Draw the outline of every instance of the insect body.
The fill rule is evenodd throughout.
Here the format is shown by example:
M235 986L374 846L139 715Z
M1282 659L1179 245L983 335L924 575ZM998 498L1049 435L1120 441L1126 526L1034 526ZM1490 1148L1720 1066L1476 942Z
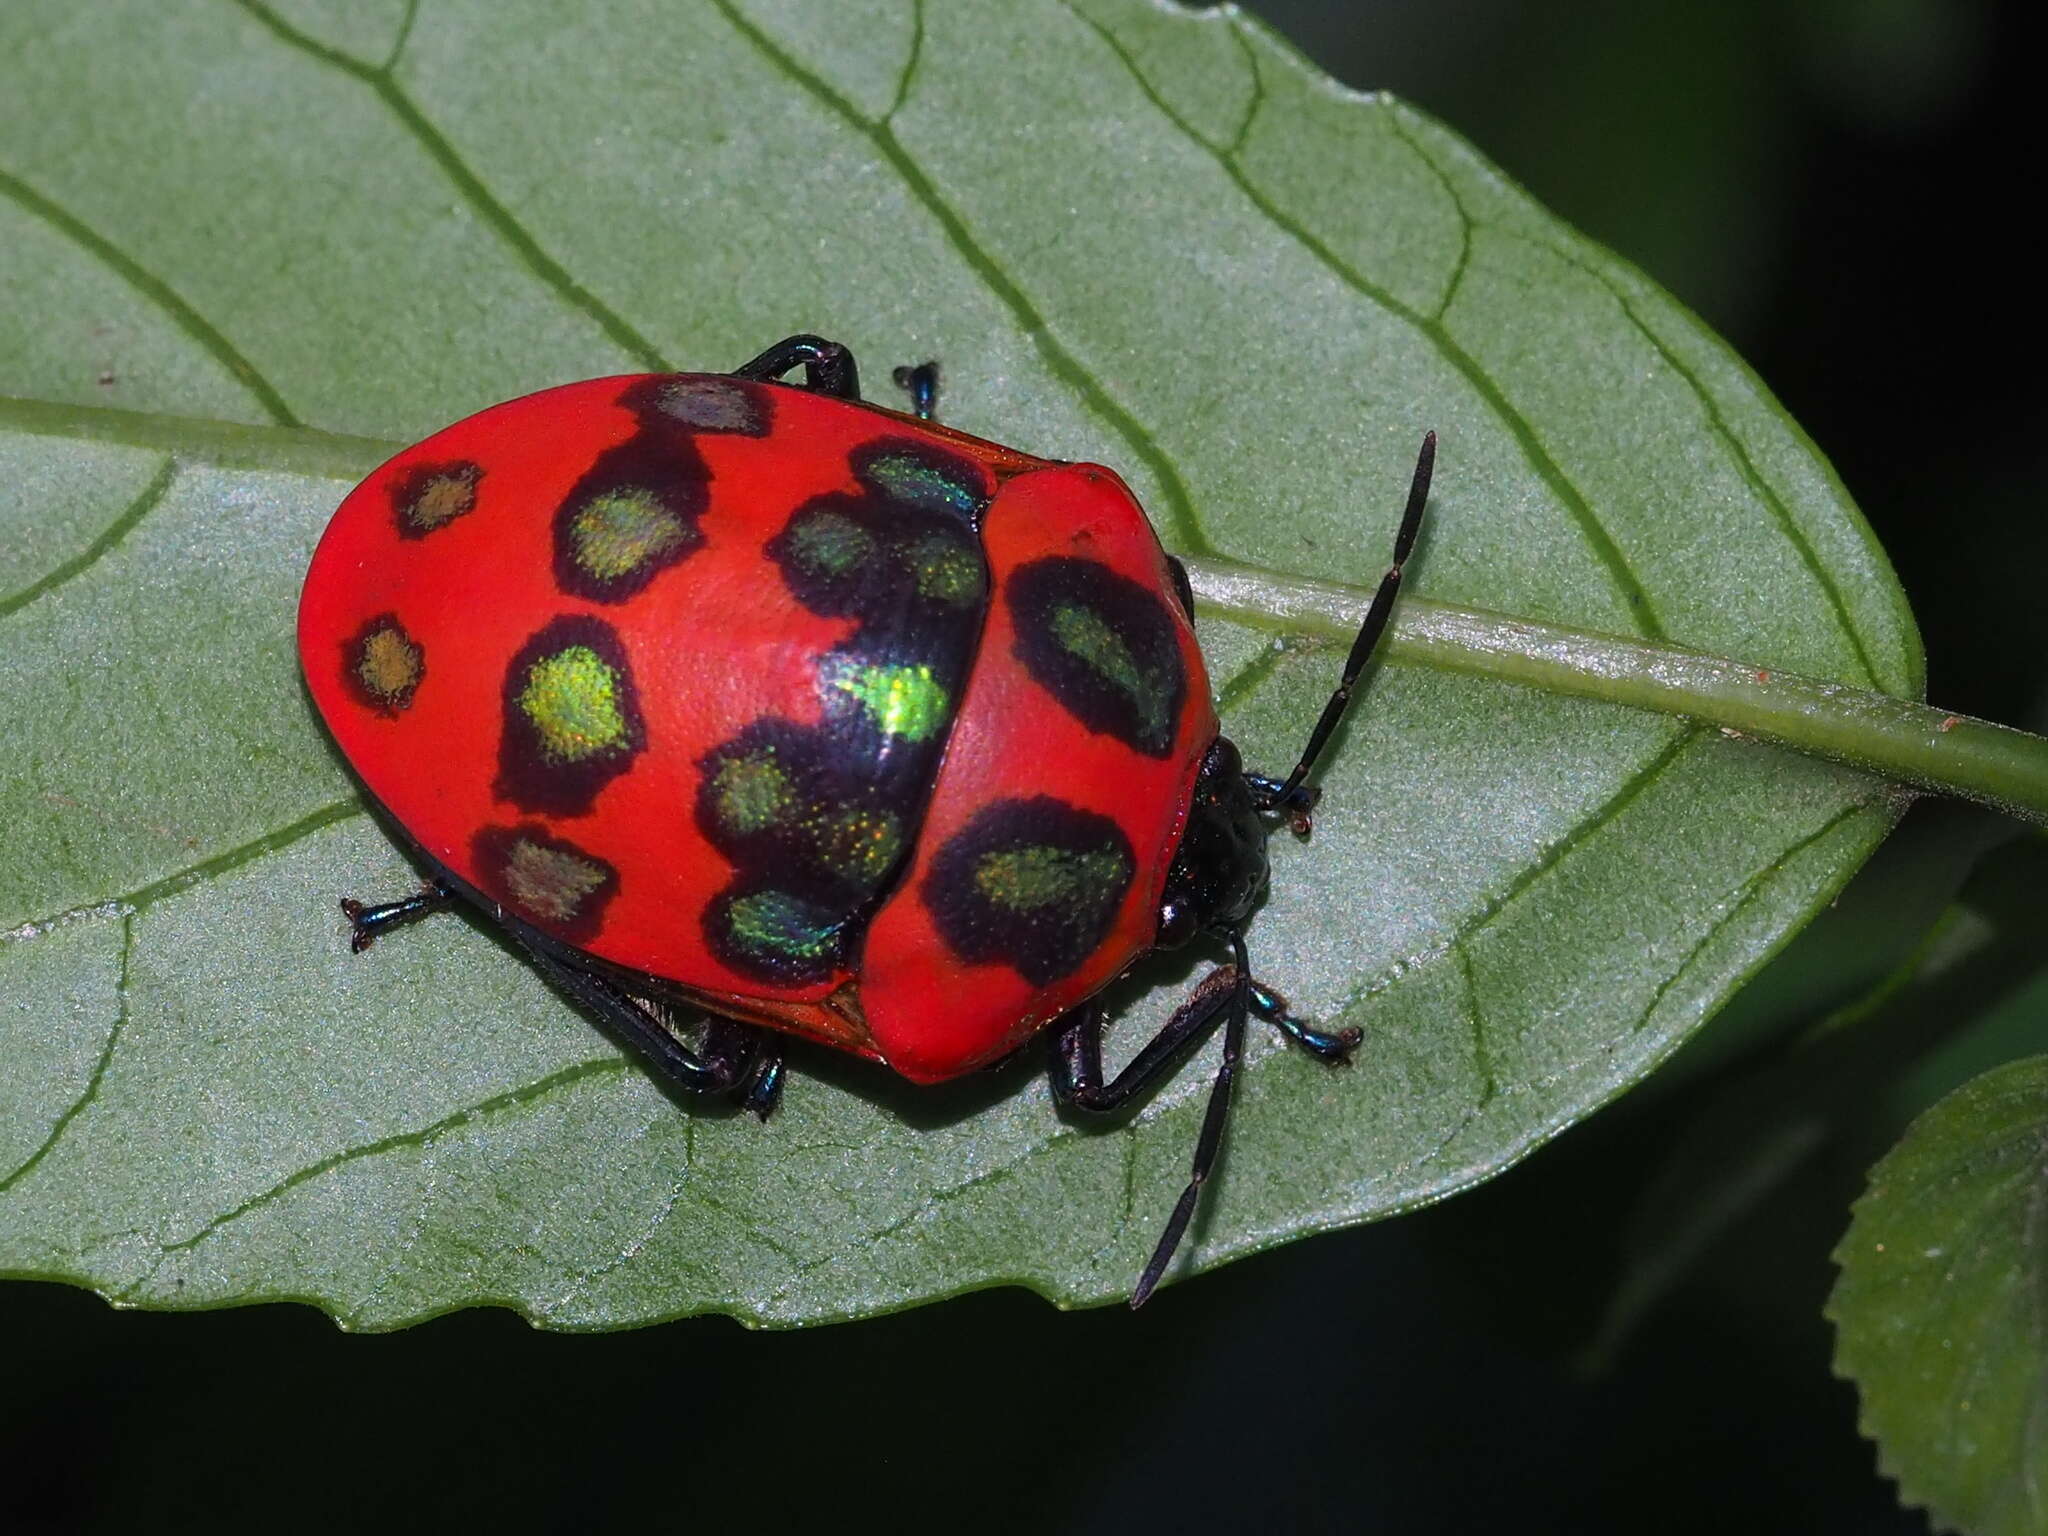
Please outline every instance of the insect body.
M346 902L360 949L384 928L461 895L503 923L541 972L681 1089L727 1091L764 1116L779 1093L782 1036L803 1035L931 1083L995 1062L1050 1028L1055 1093L1084 1112L1119 1109L1221 1018L1227 1045L1191 1182L1133 1300L1149 1294L1179 1241L1216 1148L1247 1014L1262 1013L1322 1057L1341 1060L1358 1039L1305 1026L1250 977L1241 930L1265 882L1267 817L1307 821L1305 778L1383 627L1427 491L1427 443L1392 568L1300 766L1283 783L1245 774L1216 720L1182 573L1113 471L1031 457L929 422L930 369L908 371L916 418L860 402L853 358L837 344L796 336L732 374L641 375L566 385L480 412L396 456L346 499L317 549L300 606L299 646L310 693L352 768L434 871L425 894L374 908ZM1145 952L1205 936L1232 954L1120 1076L1103 1081L1095 994ZM697 1032L678 1028L679 1008L712 1016Z

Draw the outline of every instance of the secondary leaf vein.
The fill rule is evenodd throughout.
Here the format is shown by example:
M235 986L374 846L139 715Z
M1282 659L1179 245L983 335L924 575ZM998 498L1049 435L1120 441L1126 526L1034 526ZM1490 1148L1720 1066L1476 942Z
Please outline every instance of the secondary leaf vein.
M1771 862L1751 875L1737 890L1724 913L1710 926L1677 966L1673 967L1654 990L1649 1001L1628 1033L1637 1035L1648 1025L1667 994L1684 978L1715 939L1760 895L1771 880L1783 872L1792 860L1827 836L1845 821L1870 809L1865 803L1857 802L1845 807L1816 830L1802 838Z
M591 319L615 345L653 371L669 371L672 366L652 343L568 272L498 199L384 67L372 67L299 31L258 0L230 0L282 43L367 85L441 170L469 205L541 282L553 290L562 301Z
M133 947L133 913L128 913L122 919L120 955L116 994L117 1000L116 1015L97 1059L80 1094L62 1111L45 1139L22 1163L0 1180L0 1195L6 1195L30 1175L55 1148L77 1120L98 1098L103 1082L129 1018L130 966Z
M10 596L0 599L0 619L7 618L88 571L115 548L161 501L175 476L175 460L166 458L150 481L122 512L78 555L62 563L25 588Z
M1252 206L1353 292L1417 330L1465 380L1517 444L1527 462L1571 518L1645 637L1662 640L1666 633L1647 592L1611 534L1541 440L1530 422L1513 404L1502 389L1440 322L1408 305L1337 254L1331 246L1290 215L1253 181L1237 154L1209 142L1158 93L1114 34L1103 24L1075 8L1071 0L1059 0L1063 7L1098 35L1149 101L1186 139L1212 157Z
M226 336L165 281L81 219L6 170L0 168L0 194L91 253L138 292L207 353L247 391L276 424L289 427L302 424L276 388Z
M520 1107L593 1076L626 1071L625 1059L614 1055L581 1062L529 1083L456 1110L429 1125L345 1149L291 1173L230 1210L215 1217L188 1237L159 1244L165 1257L193 1249L225 1227L294 1190L345 1165L396 1150L427 1146L447 1133L509 1109Z
M1534 885L1601 829L1611 824L1655 782L1701 732L1698 726L1679 727L1671 739L1652 759L1627 777L1610 796L1543 849L1536 858L1523 866L1498 894L1484 899L1476 912L1456 927L1443 941L1420 954L1405 957L1352 990L1331 1015L1345 1015L1401 980L1448 954L1461 951Z
M1605 273L1559 247L1532 240L1528 243L1588 276L1612 297L1625 318L1646 340L1698 401L1711 432L1727 447L1751 493L1762 503L1828 601L1837 625L1851 645L1864 678L1874 687L1884 687L1863 637L1850 614L1845 597L1803 529L1793 518L1787 504L1759 471L1746 444L1728 424L1714 395L1705 388L1694 371L1640 315L1630 297Z
M866 141L895 171L909 193L929 213L955 251L1013 317L1055 377L1076 393L1087 407L1112 428L1151 471L1166 501L1164 512L1174 547L1189 553L1213 553L1177 466L1130 410L1113 398L1102 384L1054 335L1040 310L973 235L963 218L897 138L890 120L869 121L843 95L775 43L728 0L708 0L730 26L770 64Z

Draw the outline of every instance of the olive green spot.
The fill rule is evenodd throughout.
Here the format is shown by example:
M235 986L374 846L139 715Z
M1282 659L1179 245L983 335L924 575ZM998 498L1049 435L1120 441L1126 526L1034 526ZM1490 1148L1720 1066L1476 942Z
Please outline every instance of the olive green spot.
M926 599L954 607L965 607L977 601L982 595L983 575L981 563L973 552L954 539L938 535L930 535L918 542L909 553L916 575L917 591Z
M758 434L764 426L760 407L743 386L732 381L713 377L680 378L663 386L658 397L659 410L673 419L702 430Z
M1120 892L1129 877L1124 856L1116 850L1078 851L1044 844L989 853L976 862L974 881L981 894L992 903L1014 911L1027 912L1058 906L1085 907L1110 892Z
M466 464L432 474L417 482L404 511L405 522L417 533L430 532L471 511L476 502L476 488L483 472L477 465Z
M653 492L632 486L603 492L576 509L570 524L576 565L598 581L614 581L672 553L691 541L692 533Z
M504 888L521 910L546 922L572 924L586 899L606 882L607 871L598 863L561 849L549 848L525 838L515 839L506 855L503 870Z
M1142 718L1146 737L1160 735L1166 724L1167 699L1121 637L1094 609L1064 603L1053 610L1049 625L1056 642L1127 696Z
M972 517L982 504L983 499L978 488L950 476L928 462L909 454L883 454L872 459L865 467L865 475L890 498L926 507L950 510L964 517Z
M874 887L895 867L904 844L899 819L883 811L847 810L830 817L820 829L816 847L821 861L845 879L862 887Z
M781 890L768 890L743 896L731 902L728 908L729 931L734 942L745 951L811 961L830 953L836 945L838 923L813 905Z
M407 702L421 675L421 650L394 626L375 629L364 640L356 668L358 678L369 693L388 703Z
M581 762L628 746L628 730L620 705L620 679L615 669L587 646L570 646L532 664L517 703L539 735L542 752L559 762Z
M786 774L769 754L733 758L721 763L711 783L719 822L736 835L754 834L789 818L793 807L793 796Z
M847 665L832 680L832 686L858 700L885 734L922 742L937 733L950 719L950 697L945 687L935 679L930 665L857 665Z
M856 522L840 513L820 512L805 517L791 528L789 538L791 550L798 562L810 570L826 575L837 576L874 560L878 552L874 537Z

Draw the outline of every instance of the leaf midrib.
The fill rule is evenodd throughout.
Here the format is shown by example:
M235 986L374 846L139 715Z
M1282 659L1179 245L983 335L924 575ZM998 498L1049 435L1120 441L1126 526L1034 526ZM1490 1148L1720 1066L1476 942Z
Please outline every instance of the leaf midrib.
M1682 716L1937 791L1966 795L2035 821L2048 822L2048 741L1928 708L1909 700L1781 670L1766 658L1723 659L1673 646L1438 602L1405 596L1387 637L1390 659ZM352 484L400 449L395 443L304 428L264 427L0 396L0 430L142 447L170 454L174 462L271 471ZM1205 611L1275 633L1331 642L1347 639L1364 616L1368 594L1353 585L1273 571L1212 557L1192 557L1186 562ZM154 503L134 503L74 559L14 594L0 594L0 618L11 617L51 590L77 579L145 520Z
M1433 313L1425 315L1377 284L1277 205L1252 179L1238 156L1268 95L1256 51L1246 38L1247 21L1233 14L1225 21L1249 71L1253 90L1231 143L1213 143L1180 115L1152 84L1114 33L1066 0L1061 7L1099 38L1161 117L1184 139L1211 157L1257 212L1361 297L1415 329L1471 386L1518 445L1530 467L1559 500L1646 638L1668 638L1651 598L1604 524L1503 391L1442 325L1466 267L1475 222L1448 175L1392 114L1389 126L1442 187L1464 229L1460 258ZM870 144L935 220L962 259L1033 341L1052 372L1123 438L1152 472L1166 500L1164 514L1178 548L1198 558L1217 555L1177 466L1152 435L1055 336L1039 308L1005 272L894 134L893 121L909 98L925 40L924 0L913 0L913 38L889 108L872 120L725 0L705 0L763 59ZM673 367L653 342L570 273L486 186L398 82L396 70L417 18L417 0L409 0L389 56L375 66L313 38L258 0L227 0L282 45L367 86L521 262L568 305L590 318L622 350L650 369ZM154 275L40 195L0 173L0 185L90 248L185 327L285 426L298 422L277 391L225 337ZM1875 665L1838 586L1709 396L1604 275L1572 262L1597 278L1705 408L1710 426L1736 456L1742 474L1824 593L1834 619L1872 687L1878 682Z

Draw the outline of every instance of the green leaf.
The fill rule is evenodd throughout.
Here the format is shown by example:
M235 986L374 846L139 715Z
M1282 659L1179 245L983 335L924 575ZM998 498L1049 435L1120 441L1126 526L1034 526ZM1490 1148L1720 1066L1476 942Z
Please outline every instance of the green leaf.
M2040 1241L2048 1189L2048 1055L2007 1063L1965 1085L1914 1121L1901 1142L1878 1163L1835 1257L1842 1270L1827 1310L1838 1331L1836 1368L1860 1388L1862 1430L1878 1442L1882 1468L1898 1481L1903 1501L1928 1508L1937 1525L1983 1536L2027 1536L2048 1524L2048 1385L2040 1368L2048 1343L2041 1303L2048 1276Z
M791 330L847 338L882 388L890 362L942 358L947 419L1030 450L1123 468L1212 601L1201 625L1232 736L1265 768L1292 761L1384 559L1421 431L1442 434L1432 518L1389 659L1335 745L1313 844L1275 843L1273 890L1250 935L1258 968L1313 1018L1366 1031L1349 1072L1258 1039L1187 1268L1438 1199L1495 1173L1649 1072L1836 889L1897 815L1895 785L1748 738L1761 730L1903 774L2039 745L1990 727L1928 728L1914 630L1882 555L1825 464L1736 358L1647 281L1551 220L1457 137L1400 103L1339 91L1235 12L1192 15L1135 0L769 0L157 6L22 0L0 11L0 273L0 711L0 1271L71 1279L127 1303L187 1307L297 1296L370 1328L490 1300L554 1327L604 1328L710 1308L773 1324L856 1316L1008 1281L1074 1305L1125 1295L1187 1171L1210 1055L1107 1134L1057 1118L1030 1064L928 1093L810 1050L771 1125L674 1105L473 921L437 920L351 958L334 900L402 892L412 879L310 717L291 650L296 583L345 485L392 447L495 400L573 378L656 366L729 367ZM1150 963L1116 992L1118 1055L1165 1017L1189 967Z

